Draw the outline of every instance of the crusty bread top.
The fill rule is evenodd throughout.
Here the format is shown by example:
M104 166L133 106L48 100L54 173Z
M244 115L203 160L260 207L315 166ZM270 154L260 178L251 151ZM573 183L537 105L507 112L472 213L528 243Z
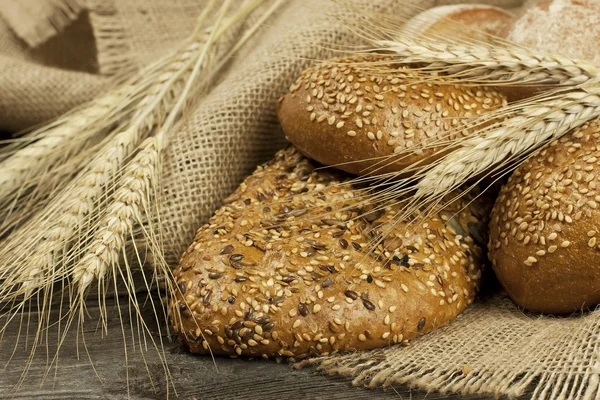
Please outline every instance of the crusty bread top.
M420 149L424 145L467 135L470 118L504 105L507 100L496 91L489 88L431 84L422 82L427 76L408 73L394 63L391 55L369 54L326 61L304 71L296 82L290 87L290 92L281 98L278 108L278 117L288 139L307 156L324 164L357 174L396 172L401 171L419 161L430 162L441 156L440 147Z
M366 192L351 185L343 174L329 170L315 170L314 164L291 148L278 153L273 161L254 172L199 231L174 273L181 292L175 296L171 307L174 326L181 339L193 352L270 357L297 357L379 347L408 340L449 322L473 300L481 275L482 249L477 243L484 241L488 206L480 199L467 207L468 199L460 200L444 210L435 210L432 216L416 223L401 221L394 225L388 223L401 210L397 204L379 209L359 203Z
M531 310L553 313L573 312L585 305L592 305L600 302L600 172L600 120L596 120L553 142L519 166L502 189L493 210L490 226L490 256L499 279L517 303Z

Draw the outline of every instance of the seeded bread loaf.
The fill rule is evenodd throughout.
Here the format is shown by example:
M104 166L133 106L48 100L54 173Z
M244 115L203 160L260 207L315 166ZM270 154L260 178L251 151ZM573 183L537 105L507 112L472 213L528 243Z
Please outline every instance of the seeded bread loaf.
M290 92L281 98L278 105L278 116L282 127L288 139L304 154L317 161L355 174L382 173L401 171L418 161L430 162L442 155L439 147L432 147L425 150L417 149L416 146L469 134L467 128L469 118L502 106L507 100L494 89L475 87L441 86L420 82L424 77L404 74L389 55L371 54L327 61L306 70L290 88ZM377 71L367 72L367 63ZM407 156L406 150L413 152ZM397 152L403 155L394 157Z
M291 147L278 153L270 163L257 169L225 202L208 224L200 228L174 273L180 291L173 300L170 307L173 326L181 341L194 353L272 357L303 357L379 347L407 341L448 323L472 302L480 282L482 255L481 242L485 242L488 206L480 199L467 207L468 198L461 200L421 221L418 225L402 222L395 225L386 224L399 210L398 206L364 206L359 199L367 193L351 185L342 173L331 170L315 170L315 165ZM370 245L378 243L373 252Z
M600 121L596 120L544 148L517 168L501 191L493 210L490 226L490 256L495 272L506 290L517 304L529 310L557 314L574 312L600 303Z
M435 39L452 41L463 40L486 42L490 40L491 36L498 37L503 37L514 20L514 15L502 8L480 4L458 4L431 8L419 14L407 22L401 29L399 35L408 38L430 37Z

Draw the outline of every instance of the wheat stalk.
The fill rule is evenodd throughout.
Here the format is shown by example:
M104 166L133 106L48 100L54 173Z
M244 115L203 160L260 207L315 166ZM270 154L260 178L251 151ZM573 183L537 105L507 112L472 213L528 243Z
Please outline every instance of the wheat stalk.
M155 207L158 195L162 153L167 143L168 132L180 118L185 105L206 93L219 70L233 54L285 0L277 0L251 28L234 44L232 30L243 18L267 0L248 0L230 17L223 19L227 10L232 8L232 0L223 2L216 24L202 36L202 42L193 42L181 52L182 58L169 63L163 63L151 79L143 78L145 90L138 91L136 106L126 115L117 132L111 132L99 154L86 165L76 179L27 225L10 236L5 247L0 250L0 259L3 263L0 270L0 300L16 304L7 312L10 322L27 303L38 304L41 313L47 314L51 309L55 284L61 281L71 301L62 329L65 334L77 317L81 328L84 318L85 298L93 282L97 281L101 308L108 282L122 281L129 294L130 308L141 332L149 333L149 329L143 322L131 269L127 259L127 243L132 244L139 266L144 262L136 246L136 227L141 225L146 241L146 248L153 252L160 265L159 272L170 278L170 271L161 257L162 247L154 226L159 218ZM47 321L37 326L38 333L46 329ZM172 278L166 280L168 292L172 292ZM151 337L152 342L158 350L158 343ZM59 342L59 349L64 340L64 333ZM146 281L146 287L149 291L152 284Z
M474 85L489 84L509 84L528 85L535 84L571 86L584 83L597 76L597 69L590 64L559 55L548 55L532 50L509 45L499 46L471 43L467 45L455 44L424 38L418 42L408 39L385 40L374 42L379 50L392 53L397 56L397 63L429 72L443 75L446 83L466 83ZM447 79L453 78L454 82Z
M46 195L62 183L67 182L73 172L73 168L68 169L66 165L77 166L84 158L82 152L91 151L107 135L111 128L122 116L122 110L117 106L127 101L127 88L122 88L100 98L92 104L62 118L48 128L43 128L29 135L16 146L8 146L0 152L5 156L0 165L0 211L1 227L6 230L10 228L8 218L27 208L28 205L40 206L38 200Z
M151 182L157 181L155 174L159 164L159 154L162 150L161 138L156 137L150 137L141 145L142 149L127 166L119 183L119 187L114 195L114 199L106 211L106 215L100 223L89 249L72 271L72 277L82 293L89 286L94 279L102 280L108 268L119 264L121 252L125 245L128 235L132 234L135 222L142 222L142 203L148 204L150 199L146 196L151 192Z
M164 124L154 137L148 138L142 145L140 151L129 165L120 181L112 203L108 208L106 214L100 222L88 251L74 269L72 274L74 282L78 285L79 291L83 294L94 278L102 280L107 270L119 264L121 251L125 248L127 236L132 234L135 222L142 224L141 210L142 204L146 210L150 209L150 195L157 179L156 173L160 166L160 156L166 144L166 133L171 129L179 115L183 106L187 101L192 88L202 70L206 70L209 62L209 50L217 37L219 30L215 28L211 33L203 50L199 55L183 90L169 114ZM232 0L225 0L215 26L218 27Z
M377 198L396 199L411 193L410 197L406 200L405 212L401 217L409 215L426 204L431 207L439 203L448 193L459 188L476 177L477 181L498 171L505 173L509 169L516 167L521 159L532 151L559 137L591 120L600 116L600 86L595 79L587 85L525 103L515 108L511 117L501 120L477 131L472 134L449 145L454 150L433 163L421 166L414 176L400 180L387 189L383 195L373 195ZM491 112L484 118L492 120L497 112Z
M46 284L62 277L52 266L60 260L61 254L74 240L75 234L81 234L81 228L89 223L94 209L101 205L98 200L121 173L123 162L139 143L155 126L160 125L161 121L175 103L181 91L181 87L187 78L194 60L193 55L203 48L197 39L166 62L158 64L161 68L156 70L153 75L155 82L139 102L139 108L135 113L129 128L114 135L88 165L83 173L68 186L61 196L57 197L41 216L12 236L10 244L27 243L29 248L23 251L23 246L15 246L20 248L20 253L32 253L31 257L21 259L19 263L23 268L12 268L16 272L24 269L17 279L11 279L16 284L22 282L23 290L14 291L12 297L24 294L26 298L31 296L33 288L42 288ZM2 292L7 296L13 287L5 281ZM198 22L204 21L211 7L207 7ZM31 227L44 230L37 235L32 234ZM211 46L209 57L214 57L216 52L215 46Z
M119 258L126 244L126 235L131 235L135 223L142 224L141 212L143 208L148 215L152 209L150 196L156 186L156 173L160 168L161 155L167 143L167 134L172 128L180 116L182 110L188 101L200 76L209 70L210 58L210 48L233 22L224 23L225 28L213 29L202 52L200 53L183 89L165 121L155 136L147 139L121 179L113 201L99 225L89 250L74 269L73 276L79 284L80 291L85 291L93 279L102 277L110 267L118 264ZM225 60L243 44L255 31L284 1L280 0L275 2L256 24L241 38L224 59ZM244 15L259 5L261 1L249 2L246 10L243 10ZM230 5L231 0L226 0L221 8L223 14ZM166 265L163 271L170 271ZM155 240L151 236L148 241ZM221 63L215 69L220 69ZM221 23L219 18L217 24Z
M2 229L6 232L23 221L29 215L46 205L42 199L52 192L64 187L69 181L86 163L81 160L98 159L97 146L88 145L102 139L110 146L112 141L125 140L113 137L123 130L134 146L138 144L134 137L142 138L163 118L174 102L191 67L191 60L201 47L208 33L200 30L215 4L214 0L206 6L198 21L198 28L183 48L145 68L122 85L83 108L70 113L56 122L29 135L26 141L19 143L18 148L29 142L26 147L15 150L15 146L9 147L0 152L6 156L0 164L0 216L4 215ZM124 120L129 122L127 127L122 126Z

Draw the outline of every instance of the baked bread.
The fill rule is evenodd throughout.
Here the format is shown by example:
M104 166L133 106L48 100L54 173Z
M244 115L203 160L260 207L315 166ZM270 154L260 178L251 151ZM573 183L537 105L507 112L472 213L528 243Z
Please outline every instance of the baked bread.
M472 302L480 282L487 217L489 209L482 198L467 206L470 197L457 202L416 224L401 222L394 226L386 224L399 210L398 205L364 207L359 200L367 192L352 186L345 175L334 170L315 170L315 165L292 148L279 152L271 162L258 168L225 202L207 224L200 228L192 244L182 257L174 275L180 291L172 301L170 309L173 326L181 341L194 353L208 353L234 356L287 357L303 358L308 356L379 347L407 341L448 323ZM369 251L372 243L379 243L373 252Z
M489 253L495 272L503 286L516 303L529 310L555 314L569 313L599 304L600 298L600 120L595 120L544 148L518 167L501 190L491 215Z
M356 174L378 174L401 171L417 162L430 162L442 156L439 146L422 150L418 146L468 134L468 123L470 118L490 110L499 108L506 103L506 98L493 89L478 87L439 86L418 81L426 77L404 73L390 55L368 54L326 61L306 70L290 88L290 92L281 98L278 104L278 116L282 127L288 139L303 153L318 162ZM367 63L377 71L367 72ZM407 157L406 150L413 152ZM394 157L398 152L403 155Z
M562 54L589 62L600 67L600 50L597 45L600 41L600 26L597 19L600 14L600 2L596 0L539 0L534 2L529 2L523 13L515 22L507 35L508 39L521 44L554 53Z
M514 19L514 15L508 11L498 7L480 4L458 4L435 7L422 12L407 22L401 29L399 35L410 38L429 37L439 40L447 40L452 41L463 40L485 42L489 42L492 37L503 37L511 25Z

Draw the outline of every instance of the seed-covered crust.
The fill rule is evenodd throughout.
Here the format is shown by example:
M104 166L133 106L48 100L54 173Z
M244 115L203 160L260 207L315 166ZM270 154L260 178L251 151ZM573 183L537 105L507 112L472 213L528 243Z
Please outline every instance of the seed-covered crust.
M208 224L201 227L174 273L180 291L171 302L171 319L180 339L192 352L231 355L302 358L313 355L374 348L407 341L450 322L472 302L480 282L483 250L477 243L485 242L488 208L482 199L465 208L468 199L459 201L425 219L388 224L400 209L395 205L361 207L358 200L367 193L351 185L341 173L314 169L314 165L292 148L278 153L270 163L257 169L225 202Z
M518 168L503 187L492 212L490 227L490 255L496 274L511 297L521 306L530 310L551 313L569 313L600 303L600 171L600 121L597 120L576 130L538 152Z
M494 89L475 87L442 86L419 82L427 77L403 71L389 55L370 54L326 61L306 70L290 88L290 92L281 98L278 104L278 116L282 127L288 139L305 155L322 163L356 174L380 173L400 171L418 161L426 160L430 162L441 156L440 147L434 147L423 150L418 148L425 144L470 134L467 128L469 118L502 106L507 100Z

